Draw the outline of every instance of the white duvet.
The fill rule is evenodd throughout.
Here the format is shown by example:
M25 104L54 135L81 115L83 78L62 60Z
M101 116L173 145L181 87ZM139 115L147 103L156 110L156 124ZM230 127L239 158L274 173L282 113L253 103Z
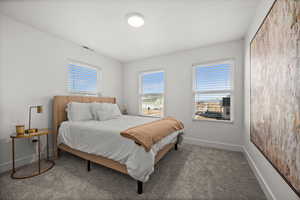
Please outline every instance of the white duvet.
M88 153L102 156L119 162L126 165L128 173L131 176L135 179L145 182L149 179L150 174L154 171L155 156L159 150L163 148L165 145L176 141L176 137L180 131L175 132L155 144L149 152L146 152L143 147L136 144L131 140L120 135L120 132L129 128L135 126L153 121L158 119L148 117L144 117L123 115L122 117L104 121L66 121L62 123L59 129L59 133L58 142L65 144L75 149Z

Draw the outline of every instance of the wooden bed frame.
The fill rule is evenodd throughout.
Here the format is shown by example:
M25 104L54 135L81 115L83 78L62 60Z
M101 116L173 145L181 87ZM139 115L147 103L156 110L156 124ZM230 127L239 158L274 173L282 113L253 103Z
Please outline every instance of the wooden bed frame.
M58 159L59 153L61 151L65 151L77 156L87 161L87 170L90 171L90 162L96 163L115 170L125 174L128 174L127 170L125 165L118 162L98 155L90 154L74 149L64 144L57 145L57 141L58 129L61 123L67 120L67 115L65 110L68 103L71 102L82 102L89 103L94 102L111 103L116 104L116 98L110 97L97 97L75 96L55 96L53 100L53 130L54 140L53 144L54 154L55 158ZM155 164L168 152L174 147L176 151L178 147L178 137L176 142L167 145L162 149L158 152L155 158ZM142 195L143 191L143 182L137 180L137 193Z

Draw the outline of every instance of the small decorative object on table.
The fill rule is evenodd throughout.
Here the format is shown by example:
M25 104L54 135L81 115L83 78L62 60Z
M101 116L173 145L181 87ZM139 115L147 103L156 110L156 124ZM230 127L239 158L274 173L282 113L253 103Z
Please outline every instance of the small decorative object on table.
M25 132L25 126L23 125L16 125L16 131L17 135L23 135Z
M24 134L20 135L16 133L11 135L10 137L12 140L12 169L11 178L16 179L21 179L33 177L41 174L51 169L55 164L53 160L50 160L49 155L49 140L48 136L51 132L52 135L52 131L48 129L39 129L38 131L34 133ZM29 138L33 138L31 137L37 137L38 145L38 170L34 172L33 172L29 175L22 176L20 175L16 175L15 160L15 139ZM44 134L47 138L47 155L46 160L45 160L47 164L45 168L45 166L41 166L41 151L40 136L43 136ZM54 156L54 151L53 154Z
M29 120L28 129L25 130L26 133L33 133L38 132L38 129L36 128L31 128L31 111L34 107L35 108L37 109L37 113L42 113L43 111L43 107L41 105L37 105L35 106L30 106L29 109Z

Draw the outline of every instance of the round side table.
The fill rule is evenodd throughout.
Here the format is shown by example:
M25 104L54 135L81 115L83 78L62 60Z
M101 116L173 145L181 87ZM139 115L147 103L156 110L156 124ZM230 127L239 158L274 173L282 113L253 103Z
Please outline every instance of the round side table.
M55 164L55 162L54 161L49 159L49 140L48 135L52 133L53 132L49 129L39 129L38 132L27 134L22 135L18 135L15 133L10 136L10 137L12 140L12 169L11 178L16 179L23 179L33 177L41 174L51 169ZM15 140L18 139L31 138L36 136L39 139L37 140L38 144L38 170L29 175L25 176L18 176L16 175L15 162ZM45 135L47 140L47 156L46 161L49 162L50 165L48 167L44 168L41 167L41 151L40 136L42 136Z

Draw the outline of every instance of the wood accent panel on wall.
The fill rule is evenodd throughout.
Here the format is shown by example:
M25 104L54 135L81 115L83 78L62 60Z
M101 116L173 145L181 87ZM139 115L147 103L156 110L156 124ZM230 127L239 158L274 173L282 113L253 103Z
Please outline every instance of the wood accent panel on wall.
M298 195L300 198L300 54L300 0L276 0L268 14L251 42L251 110L250 137L252 142L261 152L283 178Z

